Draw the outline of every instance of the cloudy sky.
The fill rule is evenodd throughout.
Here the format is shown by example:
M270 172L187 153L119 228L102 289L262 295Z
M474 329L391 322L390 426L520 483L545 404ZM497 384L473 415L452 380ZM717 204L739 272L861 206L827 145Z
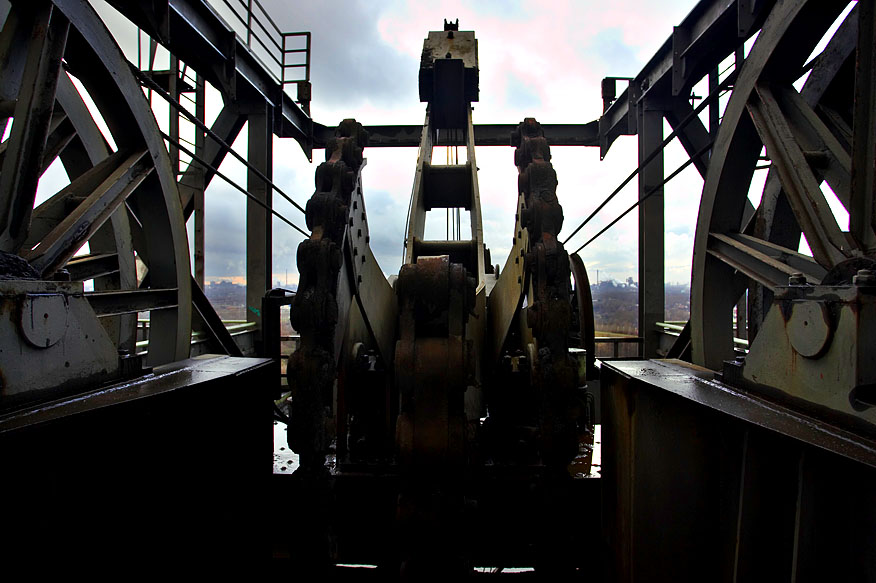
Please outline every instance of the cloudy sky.
M441 29L444 19L459 19L460 30L474 30L479 41L480 101L475 104L474 123L515 123L530 115L545 123L587 123L601 115L600 80L606 76L634 76L696 3L692 0L497 1L423 3L405 0L379 2L347 1L291 2L261 0L283 31L308 30L312 32L313 119L328 126L352 116L364 124L422 124L426 105L418 101L417 74L422 43L428 31ZM406 215L416 161L416 148L380 149L367 149L363 181L374 252L385 273L396 273L400 267ZM636 166L636 137L619 138L603 162L596 148L551 148L559 181L558 195L566 216L562 239ZM215 178L206 196L207 232L206 279L242 280L245 270L245 197ZM516 171L511 147L484 147L477 150L485 238L494 263L504 263L513 229L516 198ZM666 187L666 281L689 282L692 245L701 181L692 166ZM637 219L633 213L580 253L593 279L636 277ZM293 140L275 139L274 182L303 206L313 192L313 172L325 154L318 150L311 165ZM302 236L275 218L273 280L296 283L295 252ZM636 200L635 180L566 246L572 251ZM128 57L136 61L136 29L118 23L102 0L94 0L95 7L106 16ZM275 209L303 227L304 215L275 195ZM667 174L685 160L681 147L673 143L666 153ZM221 170L244 184L244 166L229 158ZM444 214L427 222L427 232L444 234ZM208 117L215 116L222 105L217 92L208 96ZM245 156L245 130L234 145ZM155 108L162 126L167 110Z

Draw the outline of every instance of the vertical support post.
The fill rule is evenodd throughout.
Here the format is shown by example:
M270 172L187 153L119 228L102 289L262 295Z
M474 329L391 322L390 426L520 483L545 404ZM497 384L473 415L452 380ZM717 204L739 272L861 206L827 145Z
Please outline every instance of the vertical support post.
M736 306L736 320L735 335L737 338L746 339L748 338L747 328L748 324L747 320L748 302L748 296L750 292L744 293Z
M853 124L855 128L852 147L850 226L851 233L869 256L876 248L876 206L874 206L874 193L876 186L876 114L876 49L876 0L863 0L858 3L858 39L855 80L855 95Z
M19 92L13 111L14 120L9 139L4 143L5 155L0 162L0 248L7 252L16 253L25 241L30 227L34 199L40 176L40 161L44 151L55 100L55 95L62 59L66 45L69 23L61 12L50 5L39 5L33 26L33 35L26 51L26 59Z
M248 0L247 3L247 46L251 48L252 26L252 0Z
M286 83L287 59L287 45L286 41L288 37L288 33L280 33L281 49L280 53L281 61L281 87L285 90Z
M748 338L748 322L747 318L749 302L748 298L753 296L753 294L758 293L758 284L754 283L749 286L749 294L744 294L736 305L736 319L734 333L737 338ZM720 117L720 100L716 98L711 104L708 109L709 113L709 136L713 143L716 142ZM708 81L709 85L709 96L718 91L719 81L719 70L717 66L714 70L709 73ZM735 67L740 67L744 57L742 49L738 48L735 52Z
M190 164L189 171L197 173L196 179L198 187L194 192L194 276L197 283L204 289L205 281L205 177L204 168L199 164ZM206 115L206 103L205 81L202 75L197 75L196 80L195 105L195 112L198 120L205 123ZM201 159L206 159L206 136L204 131L195 127L195 153Z
M709 117L709 135L713 143L716 140L720 117L719 99L715 99L708 107ZM718 90L719 82L719 71L717 67L709 73L708 80L708 89L709 95L713 95Z
M246 276L247 320L261 325L261 307L262 299L267 290L271 288L272 262L272 215L252 200L247 199L247 239ZM247 159L250 165L266 177L272 179L273 136L272 131L272 108L266 103L260 103L248 114L248 152ZM256 198L264 203L268 208L272 208L272 187L250 168L247 172L247 190Z
M664 320L664 211L663 188L661 187L638 207L639 219L639 310L638 319L639 335L642 339L642 357L647 358L658 357L659 335L655 328L655 322ZM652 108L647 100L642 100L639 105L639 164L660 147L663 137L663 112ZM640 199L664 180L664 157L661 151L639 174L639 195Z
M168 81L168 92L174 100L178 102L180 98L179 81L179 59L171 53ZM174 107L169 107L169 134L174 141L179 141L179 113ZM171 164L175 177L178 177L180 165L180 152L178 147L171 142L169 145L169 153Z
M310 72L311 40L311 32L305 32L306 42L306 53L305 80L309 82L310 80Z

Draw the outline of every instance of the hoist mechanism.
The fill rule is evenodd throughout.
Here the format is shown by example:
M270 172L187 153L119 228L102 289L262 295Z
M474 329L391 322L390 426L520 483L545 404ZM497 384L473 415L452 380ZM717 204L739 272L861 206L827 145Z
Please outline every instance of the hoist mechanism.
M430 32L424 43L419 76L420 99L427 103L404 243L404 262L397 276L386 279L372 254L362 178L368 134L355 119L343 120L326 149L326 160L316 170L316 190L306 206L307 227L313 232L298 248L299 287L291 307L291 321L301 340L288 365L289 447L300 454L290 552L317 570L337 562L377 563L411 581L429 575L447 577L478 565L497 567L534 564L557 573L573 571L571 544L582 544L581 511L589 503L598 506L598 494L572 496L574 489L598 487L598 480L588 479L593 438L594 402L586 387L589 353L580 346L593 332L578 314L592 307L573 299L570 257L556 237L564 222L549 145L537 120L527 117L509 137L519 178L512 249L502 268L492 264L484 243L471 103L478 100L477 41L474 34L446 21L443 31ZM426 215L438 211L448 217L447 239L426 239ZM433 164L433 148L465 146L465 159ZM577 287L589 290L582 263L575 263ZM470 232L463 237L460 218L470 216ZM599 518L596 510L590 518L595 533Z

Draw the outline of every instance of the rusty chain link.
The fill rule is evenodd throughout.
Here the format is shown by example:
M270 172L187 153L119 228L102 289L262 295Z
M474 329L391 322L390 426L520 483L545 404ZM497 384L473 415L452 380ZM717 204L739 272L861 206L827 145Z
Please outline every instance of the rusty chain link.
M290 357L287 373L292 395L288 440L290 448L300 454L301 467L317 469L324 465L330 439L326 426L331 416L332 396L338 358L337 332L339 315L339 281L342 275L344 241L348 230L351 198L359 186L364 150L369 135L355 119L345 119L337 128L335 137L326 144L326 161L319 165L315 174L316 189L306 206L306 224L312 235L300 243L297 254L297 261L300 277L298 290L290 310L290 320L293 327L300 335L300 346Z
M568 254L557 237L563 223L563 212L556 195L557 177L551 162L550 149L540 124L533 118L525 118L512 134L511 142L516 148L514 157L518 172L518 191L524 194L525 206L521 216L522 225L529 231L529 243L524 264L531 281L529 306L525 311L526 322L536 340L536 353L529 355L532 365L532 381L540 403L539 420L541 437L540 446L543 462L551 466L564 466L577 454L577 431L573 414L574 392L578 385L578 367L569 354L569 330L572 313L570 298L570 267Z

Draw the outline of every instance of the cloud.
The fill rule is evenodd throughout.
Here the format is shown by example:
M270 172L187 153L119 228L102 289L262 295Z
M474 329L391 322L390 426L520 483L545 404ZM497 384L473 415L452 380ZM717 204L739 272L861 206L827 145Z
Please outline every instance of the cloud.
M312 53L313 115L320 124L333 125L345 117L355 117L365 124L422 124L425 107L418 99L417 76L422 42L429 30L440 30L444 19L458 19L462 30L474 30L479 41L480 101L475 104L475 123L517 123L525 116L534 116L543 123L586 123L601 115L600 81L604 76L635 75L667 38L695 2L691 0L656 2L649 0L561 0L545 3L533 0L468 2L455 0L429 4L407 0L374 3L334 0L290 4L277 0L261 0L282 30L310 30L313 35ZM373 249L386 274L397 272L417 154L415 148L398 149L367 149L363 181ZM552 148L559 181L558 194L565 216L563 240L637 164L636 138L621 137L602 162L595 148ZM517 174L510 147L477 149L485 242L492 251L492 262L503 264L510 247L515 211ZM207 196L207 276L230 276L245 273L245 198L216 178ZM692 167L666 186L665 205L667 281L687 280L701 180ZM637 274L638 219L635 210L580 253L589 267L621 280ZM317 151L311 165L291 139L275 139L274 181L303 207L313 192L313 174L323 154ZM274 220L273 273L290 273L290 281L296 281L295 251L302 236L279 220ZM572 252L637 199L636 179L566 245ZM275 194L275 208L303 228L304 215ZM685 155L673 146L666 152L667 173L683 161ZM245 185L245 173L230 157L221 168ZM238 150L245 153L245 141L238 140ZM130 56L132 43L122 42Z
M606 70L616 72L611 76L632 76L637 72L630 69L631 65L637 62L635 51L631 46L624 42L622 28L613 27L600 30L586 46L582 47L583 52L582 57L587 58L598 57Z
M312 32L311 67L314 114L322 110L327 113L340 109L354 114L367 104L376 104L387 109L417 101L417 79L418 57L415 61L396 50L381 37L377 24L380 13L394 9L396 3L390 2L376 4L362 1L306 2L295 3L291 11L288 3L277 0L264 0L263 5L273 16L281 30L307 30ZM341 120L329 119L322 122L332 125Z
M542 105L539 88L513 72L509 72L507 76L506 93L506 100L509 107L522 110L537 111Z

